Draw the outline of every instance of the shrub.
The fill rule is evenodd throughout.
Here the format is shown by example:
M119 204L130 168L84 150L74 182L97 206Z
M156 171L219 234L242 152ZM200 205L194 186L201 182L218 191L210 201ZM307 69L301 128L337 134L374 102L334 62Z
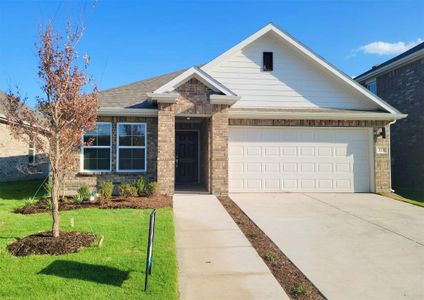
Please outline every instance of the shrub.
M81 200L85 200L89 199L89 198L91 194L89 187L87 184L83 184L79 189L78 191L78 195L83 199Z
M137 196L138 192L136 187L132 185L127 183L128 184L121 184L119 188L119 194L124 197L132 197Z
M103 181L99 186L99 195L102 200L107 200L111 198L113 191L113 185L112 181Z
M297 286L299 287L294 287L292 288L292 292L295 296L299 296L307 294L307 290L306 288L302 286Z
M80 193L76 194L74 197L74 201L76 204L80 204L82 203L84 199Z
M135 181L133 185L137 190L138 195L141 196L148 196L152 194L157 191L158 187L158 186L156 182L152 182L149 178L145 176L141 176L138 180Z
M24 202L24 207L26 207L30 206L36 202L37 200L37 199L33 197L29 197L25 199Z

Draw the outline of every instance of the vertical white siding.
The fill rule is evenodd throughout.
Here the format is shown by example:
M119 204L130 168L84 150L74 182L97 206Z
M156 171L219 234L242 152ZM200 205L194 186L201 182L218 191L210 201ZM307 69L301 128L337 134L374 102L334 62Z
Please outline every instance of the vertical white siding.
M269 33L207 71L212 76L234 92L243 98L233 107L271 107L294 108L330 108L353 109L376 109L377 106L328 72L324 71L307 57L297 52L289 45L275 38ZM274 69L271 73L262 71L262 55L263 51L270 51L274 53Z

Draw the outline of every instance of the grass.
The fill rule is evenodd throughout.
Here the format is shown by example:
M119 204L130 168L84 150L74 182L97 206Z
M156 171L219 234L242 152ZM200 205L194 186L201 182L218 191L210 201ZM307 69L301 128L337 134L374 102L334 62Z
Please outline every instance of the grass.
M424 207L424 196L423 194L407 192L397 191L397 193L381 193L382 196L388 197L397 200L409 203L417 206Z
M6 245L16 239L33 233L50 230L52 217L47 213L31 215L21 215L11 212L17 207L23 206L26 199L32 196L40 184L40 181L16 182L0 183L0 299L149 299L177 299L177 275L173 218L172 208L157 209L153 265L148 291L144 292L145 265L149 215L152 210L118 209L113 210L85 209L61 212L61 229L65 231L85 231L94 232L99 238L102 234L105 238L102 247L92 246L73 254L58 256L40 256L14 257L7 252ZM71 229L70 222L71 217L75 220L75 227Z

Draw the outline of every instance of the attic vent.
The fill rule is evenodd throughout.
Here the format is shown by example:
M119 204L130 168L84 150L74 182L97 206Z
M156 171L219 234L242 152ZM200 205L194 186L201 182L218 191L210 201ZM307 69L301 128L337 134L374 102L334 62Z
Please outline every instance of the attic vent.
M272 71L273 69L273 52L263 52L263 71Z

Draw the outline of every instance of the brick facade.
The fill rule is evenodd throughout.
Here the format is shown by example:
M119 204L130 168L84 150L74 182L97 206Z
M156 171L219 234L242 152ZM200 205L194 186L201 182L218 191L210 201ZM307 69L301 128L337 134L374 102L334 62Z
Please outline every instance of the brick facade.
M375 192L379 193L384 192L389 192L391 188L390 159L390 151L385 154L376 154L376 147L385 147L390 150L390 129L387 121L366 121L344 120L287 120L243 119L229 119L229 125L252 126L290 126L303 127L301 126L310 127L360 127L373 128L374 138L374 162L375 184ZM381 135L381 128L386 127L386 138L384 139Z
M200 132L200 182L210 192L216 195L228 195L228 143L229 125L258 126L294 126L317 127L356 127L373 128L374 134L374 153L377 147L390 147L390 135L388 123L384 121L315 120L278 120L256 119L229 119L229 107L225 105L211 105L208 97L214 92L196 79L191 79L176 89L181 95L174 104L158 104L158 118L126 117L100 117L99 121L112 123L112 172L88 174L79 172L80 160L79 151L75 156L75 167L72 173L67 178L67 187L68 193L74 192L84 183L88 183L93 189L104 180L112 180L115 185L134 180L143 173L121 173L116 171L116 123L121 122L147 122L147 175L158 182L161 193L173 195L175 186L175 131L182 129L192 129ZM385 192L390 190L390 153L374 154L375 186L376 192ZM386 127L387 136L384 140L380 134L382 127Z
M44 155L36 152L35 164L31 165L29 163L29 145L13 138L6 123L0 123L0 182L5 181L9 181L44 178L48 175L48 165L44 156Z
M75 194L81 185L85 183L89 185L92 190L95 190L102 181L112 181L116 187L120 184L133 181L143 175L147 175L153 180L157 180L157 142L158 131L157 118L131 117L99 117L98 122L110 122L112 125L112 172L99 172L87 173L81 172L80 167L81 157L80 150L75 151L73 168L67 173L65 180L65 194ZM117 135L117 123L123 122L146 123L147 129L147 159L146 172L129 173L123 172L117 172L117 167L116 163L117 155L116 141ZM115 193L118 192L116 188Z
M157 157L158 165L157 170L159 189L161 193L172 195L174 191L175 179L175 118L172 104L159 104L158 109L159 109L158 116L158 150Z
M377 92L380 97L398 109L403 113L408 114L407 118L398 121L391 126L392 180L394 189L402 191L424 192L424 119L423 115L424 111L424 58L420 59L378 76L377 79Z

